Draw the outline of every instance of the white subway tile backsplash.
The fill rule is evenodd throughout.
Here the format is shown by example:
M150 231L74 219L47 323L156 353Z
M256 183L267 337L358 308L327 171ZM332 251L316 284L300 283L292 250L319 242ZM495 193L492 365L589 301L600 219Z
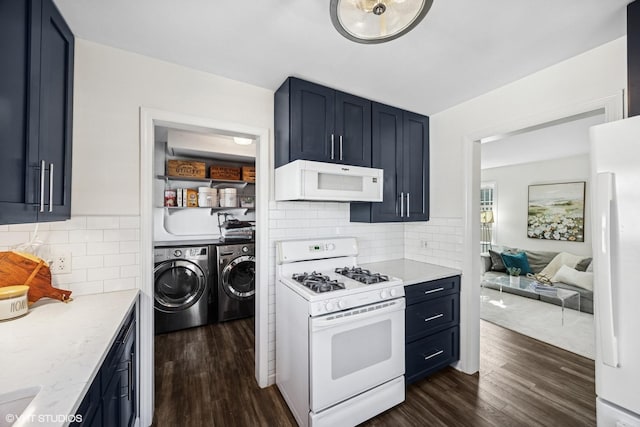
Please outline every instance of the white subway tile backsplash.
M108 267L111 266L120 266L135 265L139 263L137 260L137 254L129 253L125 254L103 255L104 261L104 266Z
M86 229L86 217L82 216L77 217L73 217L70 219L65 221L55 222L48 223L51 230L77 230Z
M90 294L103 293L104 291L104 281L85 281L80 283L72 283L69 290L73 291L72 292L72 297L77 296Z
M120 216L87 216L86 219L86 229L115 229L120 228Z
M117 230L104 230L104 241L134 241L139 240L139 230L133 229L119 229Z
M74 230L68 231L69 239L69 243L90 242L102 242L104 239L104 230L99 230L84 229L80 230Z
M85 245L87 245L87 255L99 255L116 254L120 252L120 242L89 242Z
M119 252L122 253L139 253L140 251L140 242L138 241L126 241L122 242L119 242Z
M45 244L69 243L69 231L48 231L40 232L40 230L37 234L33 232L29 234L31 239L37 238Z
M49 231L50 227L49 223L42 223L38 224L29 223L25 224L9 224L9 231L14 231L19 232L23 231L32 232L36 231L36 228L39 231Z
M95 268L88 270L87 280L91 281L112 279L116 279L120 277L120 267L103 267L101 268Z
M74 269L71 273L59 274L52 274L52 282L54 287L57 287L61 285L69 285L75 283L81 283L87 281L87 269Z
M41 242L41 246L36 248L39 255L48 260L55 254L71 254L71 273L63 274L52 274L52 286L71 290L74 296L139 287L140 265L140 216L74 216L70 220L50 223L30 224L0 225L0 250L6 250L17 245L29 242L32 238Z
M90 256L72 256L72 269L81 269L98 268L104 266L104 256L100 255L94 255Z
M2 236L0 242L3 246L11 247L12 246L24 243L27 243L30 239L30 233L27 231L8 231L2 233Z
M104 292L109 292L118 291L122 290L135 289L137 286L135 278L121 278L115 279L104 280Z
M120 219L120 228L123 229L139 229L140 227L140 217L138 216L121 216Z
M140 277L141 275L140 266L138 265L131 265L127 266L124 266L120 267L120 277L123 278L131 278Z

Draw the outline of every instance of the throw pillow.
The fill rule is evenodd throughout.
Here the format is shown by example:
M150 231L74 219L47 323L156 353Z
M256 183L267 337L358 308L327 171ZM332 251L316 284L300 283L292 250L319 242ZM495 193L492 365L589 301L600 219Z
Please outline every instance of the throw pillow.
M501 272L505 272L506 270L505 266L499 253L490 249L489 252L490 257L492 265L491 266L490 270L492 271Z
M587 257L582 260L576 265L575 269L579 271L587 271L587 269L591 263L592 259L591 257Z
M573 268L577 267L575 266L585 257L563 252L561 252L539 273L543 275L552 278L563 265Z
M593 273L588 272L584 272L578 271L565 265L563 265L552 278L552 282L561 282L583 288L593 292Z
M511 268L516 268L520 269L520 275L526 275L532 272L531 271L525 252L520 252L515 254L511 253L503 252L501 255L504 265L506 269Z
M525 250L530 267L533 274L538 274L552 261L554 257L558 255L558 252L538 251L529 250Z

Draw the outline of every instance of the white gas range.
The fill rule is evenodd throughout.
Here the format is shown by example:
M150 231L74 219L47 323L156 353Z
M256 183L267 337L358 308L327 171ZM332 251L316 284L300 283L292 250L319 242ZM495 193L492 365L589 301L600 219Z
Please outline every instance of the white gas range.
M405 394L404 379L404 287L401 279L357 268L356 259L358 251L356 238L343 237L321 239L282 241L277 243L276 288L276 381L280 390L299 424L315 426L356 425L404 401Z

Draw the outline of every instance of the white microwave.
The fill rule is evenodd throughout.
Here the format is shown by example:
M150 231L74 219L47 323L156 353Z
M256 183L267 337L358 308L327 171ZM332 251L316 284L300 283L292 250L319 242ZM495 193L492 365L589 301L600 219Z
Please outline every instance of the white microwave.
M275 200L282 201L306 200L313 201L356 201L383 202L383 170L380 169L303 160L296 160L275 169Z

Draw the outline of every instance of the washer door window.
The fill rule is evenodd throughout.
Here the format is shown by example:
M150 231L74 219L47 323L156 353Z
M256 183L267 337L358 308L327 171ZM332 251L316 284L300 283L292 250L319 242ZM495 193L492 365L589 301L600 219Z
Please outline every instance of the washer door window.
M155 307L163 311L170 312L182 311L190 307L198 301L204 293L206 288L206 277L201 268L191 262L183 260L174 260L170 261L166 261L157 265L154 271L155 282L154 289Z
M255 256L245 255L233 259L230 263L226 265L221 274L222 277L223 289L230 297L243 300L253 297L255 293Z

